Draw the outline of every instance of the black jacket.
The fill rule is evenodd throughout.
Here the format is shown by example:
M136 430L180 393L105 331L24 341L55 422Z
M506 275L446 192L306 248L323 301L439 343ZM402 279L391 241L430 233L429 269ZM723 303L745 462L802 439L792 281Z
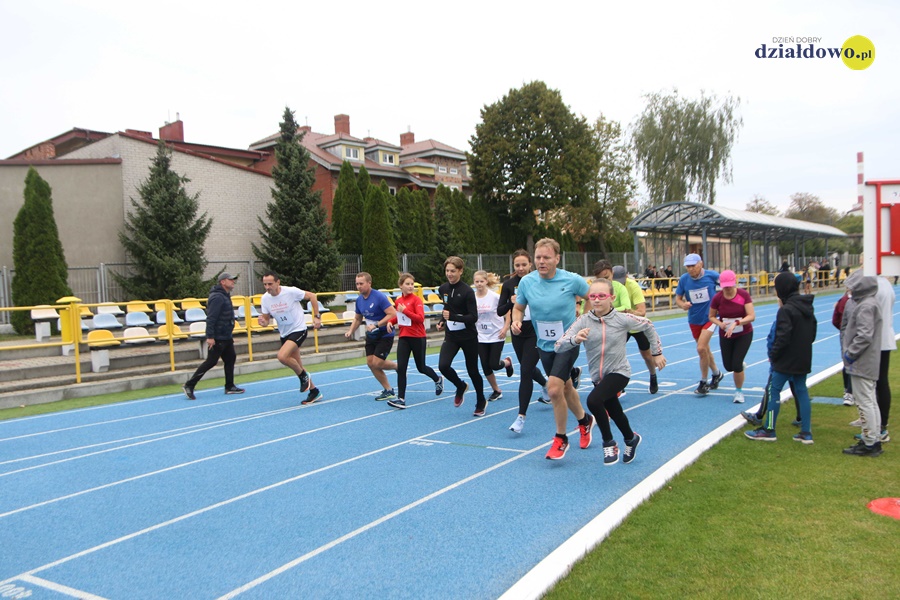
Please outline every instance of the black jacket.
M448 320L463 323L465 327L459 330L453 331L445 326L445 338L458 341L477 339L477 331L475 326L478 316L475 292L469 285L460 280L456 284L444 283L438 288L438 293L444 304L444 309L449 311L450 315Z
M773 370L781 373L801 375L811 372L812 348L817 332L817 323L813 307L814 296L792 293L783 302L783 306L778 310L775 326L775 339L769 351L769 358Z
M210 290L207 303L206 338L217 340L232 340L235 318L230 295L219 283Z

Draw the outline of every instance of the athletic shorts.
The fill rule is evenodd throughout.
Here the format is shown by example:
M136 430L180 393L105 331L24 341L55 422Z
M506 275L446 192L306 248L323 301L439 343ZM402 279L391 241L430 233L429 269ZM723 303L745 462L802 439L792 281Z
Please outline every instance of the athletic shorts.
M373 340L366 336L365 353L367 357L373 355L383 360L385 360L392 350L394 336L386 336L377 340Z
M702 331L705 330L715 333L716 325L708 320L704 325L700 325L690 324L691 331L694 339L698 340Z
M297 345L298 349L306 339L308 334L308 330L304 328L304 330L291 333L286 336L281 338L281 345L283 346L287 340L293 342Z
M629 332L627 338L634 338L636 341L640 351L646 351L650 349L650 344L649 340L646 335L642 330L637 332Z
M571 350L563 353L548 352L538 348L539 354L541 359L541 363L548 377L553 376L565 381L569 380L571 376L571 371L580 353L580 345Z

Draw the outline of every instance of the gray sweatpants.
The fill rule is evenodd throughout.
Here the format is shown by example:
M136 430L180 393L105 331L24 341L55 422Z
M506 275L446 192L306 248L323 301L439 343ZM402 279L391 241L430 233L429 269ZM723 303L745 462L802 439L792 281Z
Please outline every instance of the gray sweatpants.
M879 441L882 429L881 416L877 403L875 392L875 381L850 374L854 399L857 405L862 429L862 439L868 447Z

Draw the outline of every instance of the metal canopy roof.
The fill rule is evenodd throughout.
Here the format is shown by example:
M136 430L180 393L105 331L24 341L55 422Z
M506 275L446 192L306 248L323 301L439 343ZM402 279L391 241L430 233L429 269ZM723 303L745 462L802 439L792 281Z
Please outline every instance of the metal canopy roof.
M672 202L650 208L633 219L627 228L636 231L690 235L701 235L730 238L781 240L801 240L837 237L847 237L844 232L832 226L792 219L692 202Z

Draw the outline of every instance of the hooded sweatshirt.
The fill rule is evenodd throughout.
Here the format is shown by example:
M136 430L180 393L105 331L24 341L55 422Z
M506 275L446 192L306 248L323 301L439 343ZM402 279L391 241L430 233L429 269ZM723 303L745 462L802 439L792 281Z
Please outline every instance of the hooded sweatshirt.
M851 375L871 380L878 380L881 351L882 321L881 309L876 298L878 283L876 277L866 276L860 270L855 272L845 281L850 297L846 305L841 326L841 339L845 370Z
M774 341L769 349L769 360L774 371L791 375L806 375L811 371L812 355L812 346L817 334L817 323L813 307L814 295L799 295L799 283L794 275L788 272L781 272L776 276L774 284L776 292L782 303L776 316Z

